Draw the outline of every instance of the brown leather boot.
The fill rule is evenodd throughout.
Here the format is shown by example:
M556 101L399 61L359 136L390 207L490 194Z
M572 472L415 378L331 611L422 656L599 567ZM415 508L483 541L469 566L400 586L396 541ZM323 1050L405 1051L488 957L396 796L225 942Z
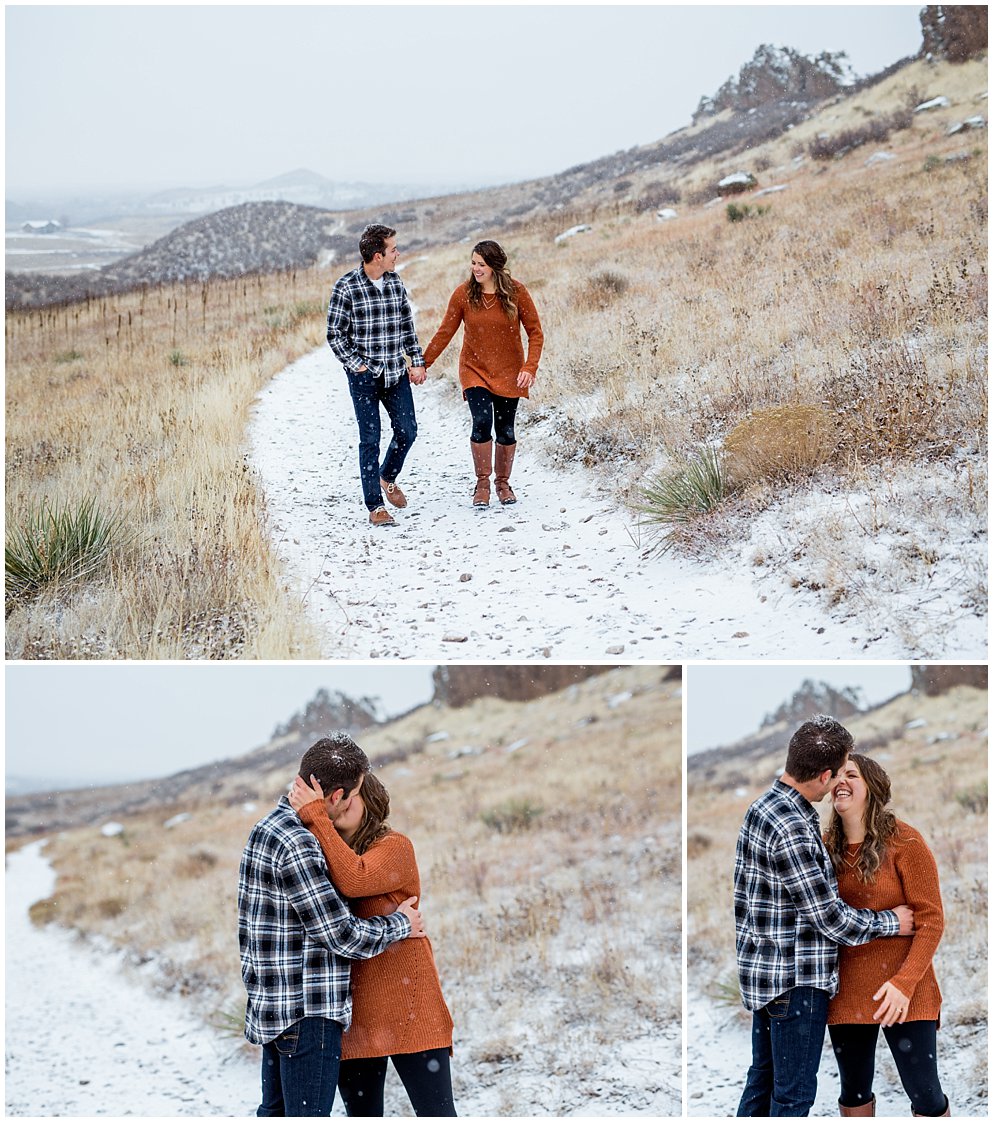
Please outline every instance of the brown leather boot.
M841 1117L870 1116L875 1116L876 1098L874 1094L870 1101L863 1105L855 1107L846 1107L839 1102L839 1112Z
M939 1117L950 1117L950 1101L946 1095L946 1104L944 1112ZM918 1115L917 1112L912 1110L912 1115L916 1117L922 1115Z
M503 506L516 503L516 497L509 484L509 480L515 456L516 444L505 445L496 443L494 453L494 483L497 497Z
M490 498L490 476L492 471L493 455L493 442L477 443L470 441L470 445L476 479L475 488L472 501L474 507L481 508L488 507Z

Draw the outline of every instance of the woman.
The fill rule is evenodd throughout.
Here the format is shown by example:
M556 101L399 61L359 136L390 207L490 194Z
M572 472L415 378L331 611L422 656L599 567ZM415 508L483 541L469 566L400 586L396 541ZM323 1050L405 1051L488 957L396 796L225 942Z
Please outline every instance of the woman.
M497 242L489 240L478 243L472 251L470 276L451 296L444 319L425 350L425 368L429 368L440 357L462 323L465 327L459 365L459 379L473 420L470 444L476 480L472 506L483 509L489 505L491 472L497 497L504 506L517 502L509 482L516 449L515 418L518 403L534 384L544 337L534 302L524 285L512 279L507 269L507 255ZM522 325L528 337L528 349L526 359L520 333Z
M840 948L840 989L829 1005L828 1026L841 1077L839 1105L841 1116L875 1116L875 1098L872 1092L875 1050L881 1025L915 1116L949 1116L949 1105L940 1085L935 1057L941 998L931 961L943 931L943 914L935 860L920 833L885 809L890 800L890 780L882 766L867 757L853 752L842 769L832 795L833 812L825 841L837 873L840 896L853 907L885 910L904 903L914 908L914 933L909 936L877 939L862 946Z
M351 962L351 980L353 1007L351 1028L343 1035L339 1088L349 1116L383 1116L387 1059L391 1059L418 1116L455 1116L451 1080L452 1020L442 994L429 938L396 942L373 959ZM321 787L312 775L310 787L298 776L288 799L322 847L332 881L343 895L350 898L354 913L362 918L392 913L403 900L420 894L420 878L410 839L392 830L387 823L390 801L387 789L370 773L334 824L329 820Z

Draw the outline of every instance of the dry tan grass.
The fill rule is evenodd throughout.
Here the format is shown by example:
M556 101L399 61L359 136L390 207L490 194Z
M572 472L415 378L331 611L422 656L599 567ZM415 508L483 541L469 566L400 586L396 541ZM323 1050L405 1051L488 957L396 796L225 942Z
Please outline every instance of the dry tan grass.
M668 1025L679 1018L681 700L677 681L663 681L662 667L623 667L528 704L482 699L461 710L423 709L361 740L371 758L406 746L411 755L379 771L393 798L394 825L414 840L422 876L424 908L447 998L474 1071L506 1047L506 1026L519 1016L553 1057L558 1042L589 1046L629 1038L633 1027ZM291 777L281 771L258 777L265 796L251 814L238 805L202 804L128 817L122 836L103 839L97 825L53 838L47 851L59 873L56 892L37 912L38 921L55 920L157 960L164 983L195 998L206 1014L243 1008L235 935L237 864L251 824L267 810ZM487 824L494 814L527 805L534 812L529 826L499 830ZM192 818L167 831L162 823L178 809L192 811ZM447 740L426 740L440 730L449 733Z
M822 406L797 404L773 407L756 411L732 429L724 443L728 481L731 487L742 489L753 483L768 480L804 478L827 462L840 442L836 419Z
M317 642L299 608L289 601L270 553L258 490L243 461L243 441L250 403L267 380L293 358L319 344L326 275L315 273L171 288L7 318L7 520L18 520L29 506L45 498L72 502L91 497L106 511L120 511L140 534L137 546L114 557L106 576L79 589L55 589L14 608L8 619L7 650L11 657L72 658L303 657L318 654Z
M970 1001L960 963L971 962L982 975L986 956L987 919L987 691L960 686L937 698L905 695L871 713L845 721L860 748L881 762L892 778L894 813L920 830L933 849L939 870L947 922L935 965L945 997L944 1018L954 1024L969 1015ZM688 977L691 988L717 994L721 985L735 979L734 925L731 881L737 832L747 806L769 786L785 760L785 745L792 730L783 729L782 751L742 764L730 761L709 778L690 772L687 812L687 893ZM733 985L728 995L730 1009L740 1008ZM970 988L986 985L981 977L970 978ZM825 802L819 809L824 822L829 810ZM920 720L927 722L919 727L907 727ZM692 722L692 702L687 719Z

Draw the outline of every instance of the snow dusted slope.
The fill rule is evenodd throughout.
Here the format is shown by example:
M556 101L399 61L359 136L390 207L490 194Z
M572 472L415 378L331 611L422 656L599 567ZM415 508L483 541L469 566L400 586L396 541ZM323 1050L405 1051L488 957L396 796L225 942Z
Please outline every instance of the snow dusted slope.
M795 551L806 521L818 526L825 518L826 505L791 513L792 525L781 525L772 509L755 521L755 543L706 565L647 551L644 532L611 495L608 484L579 465L554 469L543 454L538 426L518 426L518 453L512 480L519 502L477 511L471 507L467 407L447 382L432 379L413 390L420 434L399 481L410 499L391 530L369 527L358 479L357 430L344 372L326 347L289 365L261 392L250 429L250 458L266 497L273 537L292 584L325 636L323 655L334 658L417 658L441 661L548 657L565 660L611 659L676 661L688 658L985 658L986 620L953 607L954 589L931 588L922 614L917 590L878 593L881 611L824 608L816 596L775 565L757 566L745 556L758 550L785 558ZM916 616L924 621L916 637L903 624ZM846 495L835 498L844 518Z

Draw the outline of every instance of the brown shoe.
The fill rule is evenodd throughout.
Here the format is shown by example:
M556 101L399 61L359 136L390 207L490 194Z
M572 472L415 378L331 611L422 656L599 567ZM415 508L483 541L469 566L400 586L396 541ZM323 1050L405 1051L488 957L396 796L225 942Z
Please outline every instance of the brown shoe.
M504 445L496 443L494 453L494 484L497 497L503 506L516 503L517 499L509 483L516 450L516 444Z
M381 478L381 488L388 502L395 507L401 509L407 507L407 500L404 494L395 481L391 483Z
M475 443L470 441L470 445L476 479L475 488L472 500L474 508L488 508L490 497L490 477L492 470L492 440L484 443Z
M375 526L390 527L395 526L396 522L384 506L381 506L370 512L369 519L370 523Z
M876 1113L876 1096L873 1094L869 1102L856 1107L846 1107L839 1102L839 1114L843 1117L857 1117L861 1116L870 1117L874 1117Z

